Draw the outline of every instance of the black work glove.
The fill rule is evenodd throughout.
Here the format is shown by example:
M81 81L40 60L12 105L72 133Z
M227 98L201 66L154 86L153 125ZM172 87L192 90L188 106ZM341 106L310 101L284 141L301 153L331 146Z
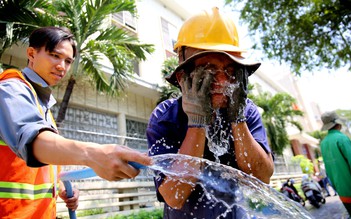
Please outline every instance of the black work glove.
M193 71L189 74L183 73L182 77L179 83L181 87L182 91L182 106L184 111L188 117L188 127L202 127L209 124L211 120L211 112L212 114L211 105L210 86L213 75L202 67L198 67Z
M246 121L245 114L246 101L248 92L248 72L243 66L236 71L235 77L235 83L231 86L229 93L230 93L229 97L228 114L228 118L230 122L239 123L244 122Z

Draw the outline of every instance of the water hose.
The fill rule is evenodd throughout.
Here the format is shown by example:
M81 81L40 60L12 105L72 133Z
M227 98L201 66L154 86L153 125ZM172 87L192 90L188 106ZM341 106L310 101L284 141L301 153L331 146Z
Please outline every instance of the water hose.
M83 179L97 176L93 169L89 168L84 168L86 169L77 170L67 171L60 173L60 179L63 183L65 187L67 198L70 198L74 196L73 192L72 185L70 181L75 180L79 180ZM136 169L144 169L147 167L143 165L136 162L129 161L128 164L132 166ZM76 215L75 212L70 209L68 209L70 219L76 219Z

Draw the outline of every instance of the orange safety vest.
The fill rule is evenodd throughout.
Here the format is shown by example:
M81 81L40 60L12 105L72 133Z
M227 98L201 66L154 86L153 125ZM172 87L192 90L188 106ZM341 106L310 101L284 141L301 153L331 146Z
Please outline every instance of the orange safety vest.
M16 155L5 142L0 139L0 155L1 159L0 166L0 218L6 218L11 219L16 218L30 218L37 219L41 218L46 219L56 218L56 200L57 170L57 166L49 165L38 168L31 168L26 165L25 161L16 156ZM38 101L36 92L29 82L24 77L20 71L13 69L9 69L0 74L0 80L15 78L20 80L29 86L36 98L38 108L43 116L43 111Z

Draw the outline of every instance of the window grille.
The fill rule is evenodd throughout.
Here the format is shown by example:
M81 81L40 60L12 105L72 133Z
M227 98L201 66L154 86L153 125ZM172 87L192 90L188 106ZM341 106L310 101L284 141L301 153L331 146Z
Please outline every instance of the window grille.
M117 143L117 129L118 131L117 122L117 116L113 114L102 113L87 109L73 108L69 107L66 114L65 119L59 127L59 131L61 135L67 138L83 141L88 141L105 144L112 143ZM56 119L59 108L59 105L55 105L52 109L52 113Z
M126 123L127 136L129 137L131 137L126 139L126 145L127 145L140 151L147 151L148 146L147 144L146 137L146 133L147 123L143 122L139 122L134 120L128 119L127 118Z

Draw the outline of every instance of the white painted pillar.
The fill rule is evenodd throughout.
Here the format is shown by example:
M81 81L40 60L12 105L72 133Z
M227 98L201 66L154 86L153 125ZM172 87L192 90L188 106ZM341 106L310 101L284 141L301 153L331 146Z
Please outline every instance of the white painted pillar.
M124 113L119 113L117 116L117 123L118 127L117 134L120 136L125 136L127 135L126 118L126 117ZM123 146L125 142L125 138L118 138L118 144L123 144Z

